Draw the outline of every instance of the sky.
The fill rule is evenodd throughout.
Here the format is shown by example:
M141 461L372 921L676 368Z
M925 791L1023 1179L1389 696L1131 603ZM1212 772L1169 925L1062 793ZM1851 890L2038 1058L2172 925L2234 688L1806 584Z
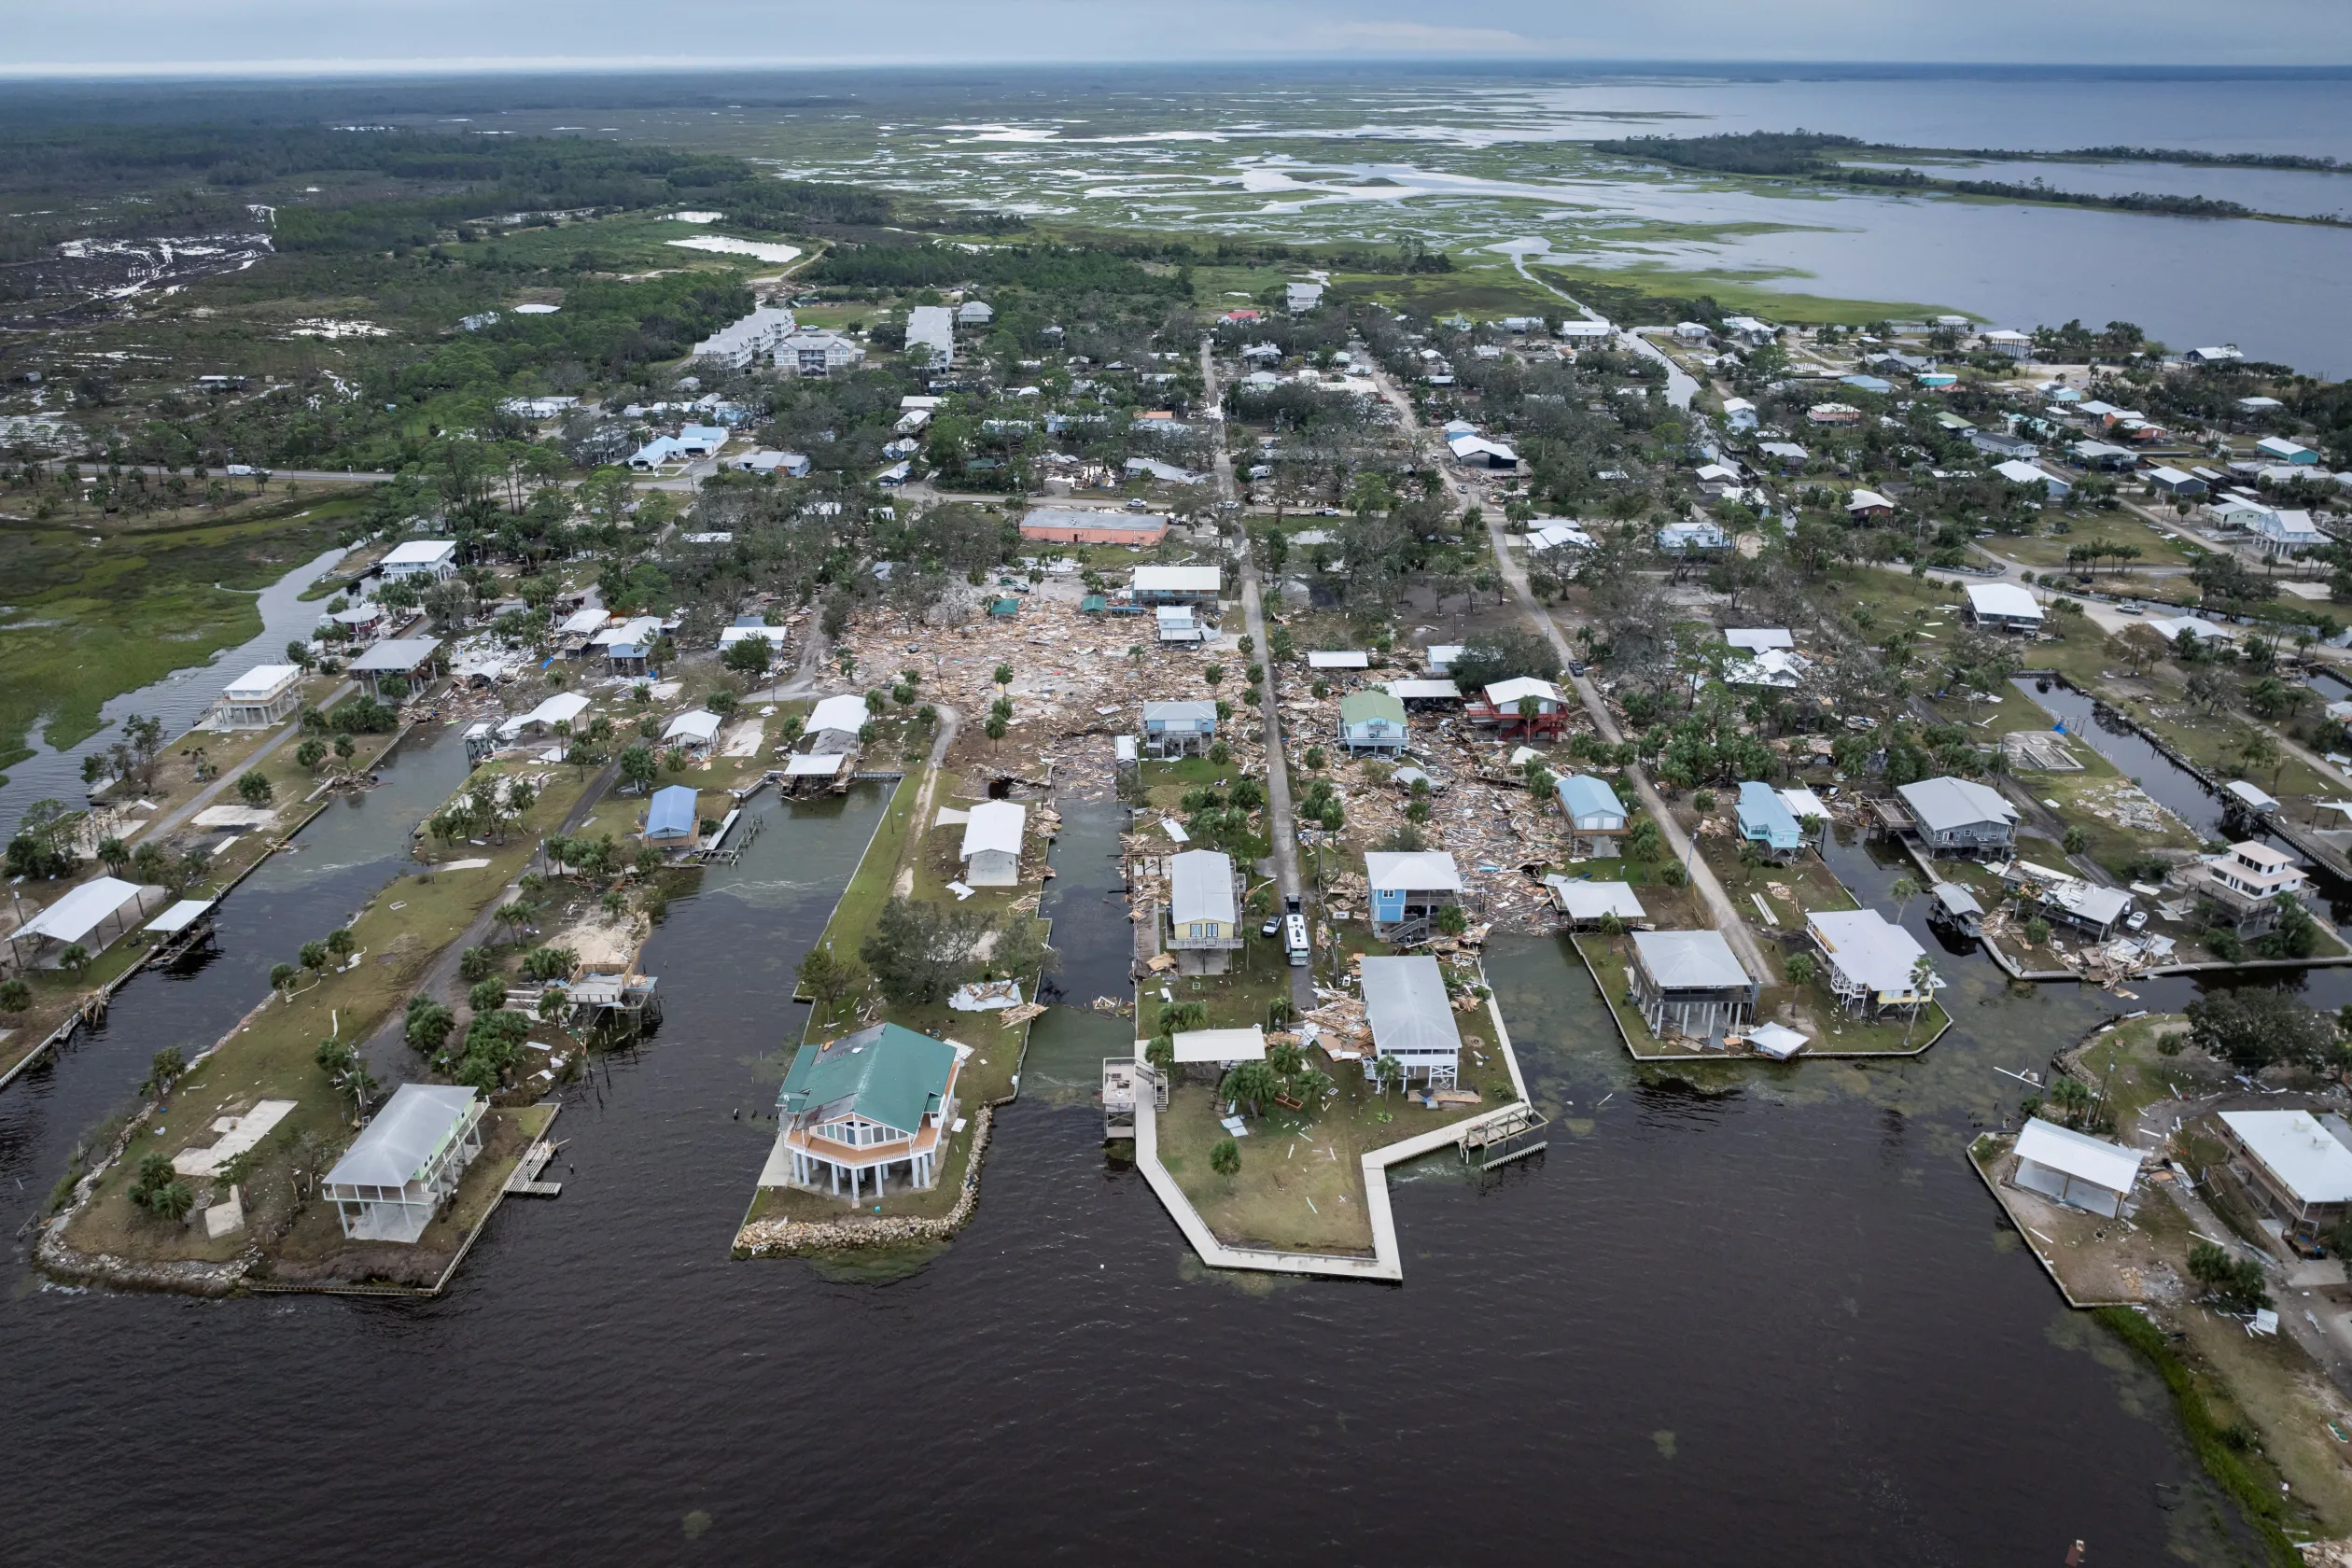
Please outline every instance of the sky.
M2352 4L2325 0L1492 0L1458 9L1403 0L1186 0L1154 7L1125 0L873 0L848 6L797 0L697 0L691 6L609 0L82 0L68 5L4 0L0 76L280 75L483 70L1210 61L1302 58L1725 62L1953 62L2073 64L2352 64Z

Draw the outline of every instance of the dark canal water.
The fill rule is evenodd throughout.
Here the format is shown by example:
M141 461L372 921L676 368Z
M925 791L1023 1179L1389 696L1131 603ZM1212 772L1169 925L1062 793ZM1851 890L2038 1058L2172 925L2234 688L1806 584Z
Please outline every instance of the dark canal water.
M918 1267L855 1272L725 1256L770 1135L763 1111L801 1023L788 980L861 851L881 801L868 791L816 807L764 802L765 832L673 910L648 952L667 1002L660 1033L567 1090L560 1201L504 1208L446 1298L419 1304L278 1297L215 1303L46 1289L17 1261L0 1320L9 1441L0 1561L311 1563L345 1560L572 1562L1459 1561L1470 1559L1879 1565L2054 1562L2081 1536L2106 1563L2255 1560L2193 1470L2157 1382L2058 1300L1960 1157L1972 1128L2015 1102L1995 1067L2037 1064L2102 1016L2111 999L2063 987L2012 994L1981 959L1945 959L1958 1028L1922 1061L1879 1069L1827 1062L1645 1080L1628 1067L1589 983L1554 939L1501 943L1490 964L1533 1087L1560 1126L1549 1152L1481 1183L1435 1160L1401 1174L1395 1200L1408 1278L1397 1288L1213 1276L1196 1265L1139 1177L1106 1161L1086 1085L1123 1026L1057 1011L1033 1041L1021 1099L1002 1115L976 1223ZM140 978L105 1031L0 1099L0 1192L11 1228L35 1209L79 1129L123 1100L156 1045L207 1039L251 1001L273 957L357 903L461 767L439 746L405 755L387 785L238 891L224 920L225 957L188 979ZM1116 985L1125 949L1111 807L1071 805L1049 902L1073 1001ZM1840 873L1870 895L1900 873L1860 844L1832 847ZM2186 986L2156 984L2142 1004L2178 1006Z

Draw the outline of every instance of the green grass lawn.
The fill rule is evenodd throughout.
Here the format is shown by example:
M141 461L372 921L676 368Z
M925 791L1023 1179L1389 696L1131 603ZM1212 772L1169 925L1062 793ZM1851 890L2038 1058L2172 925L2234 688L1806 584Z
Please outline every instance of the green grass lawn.
M53 748L71 747L100 729L103 704L254 637L262 627L252 594L333 544L346 510L313 499L290 500L279 495L233 520L124 525L115 519L49 523L0 521L0 580L7 583L0 649L12 676L0 689L0 767L30 755L25 736L46 718L45 741Z
M254 1277L271 1283L320 1285L385 1282L416 1286L435 1282L500 1198L505 1185L533 1141L543 1134L560 1109L553 1103L485 1111L481 1125L483 1149L462 1175L457 1190L413 1243L358 1242L344 1238L334 1204L315 1201L301 1206Z
M1156 1125L1161 1162L1218 1239L1233 1245L1344 1255L1372 1255L1373 1242L1365 1200L1362 1156L1368 1152L1493 1109L1497 1101L1430 1110L1403 1093L1383 1097L1354 1063L1329 1065L1337 1091L1314 1116L1268 1105L1266 1116L1246 1116L1250 1136L1237 1140L1242 1169L1231 1178L1219 1175L1210 1166L1210 1150L1228 1135L1221 1124L1226 1103L1206 1084L1179 1085ZM1464 1083L1473 1079L1465 1060Z
M2178 534L2178 529L2159 527L2124 511L2068 519L2070 532L2023 536L1996 535L1975 541L1980 547L2000 558L2038 569L2067 567L2069 551L2103 543L2130 544L2142 553L2129 564L2135 567L2184 567L2192 564L2192 554L2178 539L2165 539L2163 533ZM2104 591L2114 571L2112 559L2097 564L2092 587Z
M581 795L582 784L559 771L505 844L483 848L491 865L460 872L422 871L396 878L378 893L351 927L363 958L357 967L305 982L290 1000L273 997L177 1087L169 1108L133 1138L123 1158L107 1170L91 1200L76 1217L67 1239L77 1249L150 1260L214 1256L226 1245L232 1255L244 1238L213 1242L185 1226L158 1225L129 1201L128 1193L142 1156L212 1143L211 1123L270 1097L299 1101L264 1147L270 1157L256 1184L279 1180L305 1134L325 1150L339 1148L352 1137L348 1106L332 1095L314 1058L318 1043L331 1036L362 1041L400 1006L438 954L495 900L535 853L539 834L553 830ZM324 931L283 932L286 959Z

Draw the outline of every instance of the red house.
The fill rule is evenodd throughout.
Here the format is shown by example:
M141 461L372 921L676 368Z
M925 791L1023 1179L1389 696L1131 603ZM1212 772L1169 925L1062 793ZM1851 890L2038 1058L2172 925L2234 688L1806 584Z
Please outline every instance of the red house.
M1519 678L1487 685L1477 698L1465 703L1464 715L1473 724L1494 725L1499 735L1558 736L1565 731L1568 707L1561 692L1548 682L1531 678ZM1522 702L1533 698L1536 707L1533 719L1522 712Z

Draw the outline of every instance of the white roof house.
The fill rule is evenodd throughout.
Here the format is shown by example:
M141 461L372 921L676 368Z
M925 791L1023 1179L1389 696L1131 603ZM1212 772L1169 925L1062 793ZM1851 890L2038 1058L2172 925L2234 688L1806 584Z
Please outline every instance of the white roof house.
M922 349L926 368L937 370L950 368L954 359L953 319L949 306L914 306L908 313L904 342L910 356Z
M1309 667L1319 669L1357 669L1369 667L1369 652L1363 651L1324 651L1308 652L1307 659Z
M212 727L225 729L269 728L283 720L299 706L302 672L298 665L279 664L256 666L226 686L206 722Z
M2051 496L2062 497L2069 493L2072 487L2066 480L2051 474L2034 464L2021 459L2011 458L1995 465L1993 471L2009 483L2029 486L2037 484L2046 485Z
M1799 686L1811 662L1792 650L1775 648L1765 650L1750 659L1733 662L1725 666L1724 678L1727 684L1737 686L1757 686L1793 690Z
M720 716L706 710L695 709L681 713L672 720L662 736L663 746L680 745L690 748L706 748L714 742L721 725Z
M1211 922L1228 929L1239 923L1233 860L1227 854L1207 850L1190 850L1172 856L1169 866L1169 913L1171 924L1180 931L1195 922Z
M442 1202L455 1192L461 1174L482 1147L479 1125L485 1104L471 1087L402 1084L327 1175L322 1194L336 1205L346 1238L412 1243L419 1239Z
M101 876L75 887L14 931L8 939L12 944L22 939L44 939L63 945L83 943L125 908L142 901L143 889L138 885L111 875Z
M2352 1151L2306 1110L2223 1112L2219 1116L2233 1141L2242 1150L2254 1175L2268 1196L2302 1220L2313 1208L2352 1203Z
M1979 621L2005 625L2038 627L2044 619L2044 610L2027 589L2013 582L1969 584L1967 591L1972 611Z
M449 540L411 540L396 546L381 562L379 570L386 579L423 575L442 578L452 575L455 568L456 542Z
M1612 917L1630 921L1646 918L1646 912L1629 883L1575 880L1556 875L1545 877L1545 885L1551 893L1556 910L1573 922L1580 922Z
M1948 777L1940 777L1898 786L1897 792L1931 842L1940 835L1980 826L2013 824L2021 819L2019 810L1995 790L1975 781Z
M1842 1000L1882 1007L1912 1005L1928 1001L1939 983L1931 973L1922 985L1913 981L1914 967L1925 958L1925 950L1914 937L1873 909L1808 912L1806 928L1829 967L1831 990Z
M2067 1128L2040 1117L2032 1117L2021 1130L2015 1147L2018 1161L2014 1184L2110 1219L2119 1216L2145 1157L2141 1152Z
M1146 595L1213 596L1221 591L1221 570L1216 566L1148 566L1133 568L1131 589L1140 597Z
M1177 1065L1198 1063L1227 1067L1242 1061L1264 1060L1267 1054L1263 1029L1254 1027L1176 1031L1171 1037Z
M1383 889L1408 891L1460 891L1463 885L1452 854L1439 851L1397 852L1372 851L1365 855L1367 881L1376 893Z
M1394 1057L1409 1078L1427 1075L1433 1083L1450 1082L1458 1072L1461 1040L1440 967L1435 959L1424 954L1401 957L1366 957L1361 960L1361 981L1366 1017L1373 1039L1375 1057Z
M1515 711L1521 698L1533 696L1547 708L1564 706L1564 700L1558 688L1549 682L1533 678L1521 677L1490 684L1484 690L1484 697L1488 704L1499 711Z
M552 727L554 723L574 721L589 707L589 698L578 693L560 693L547 697L527 713L511 717L497 725L500 736L511 739L535 727Z
M974 805L969 811L959 854L965 865L964 880L973 887L1010 887L1018 882L1018 863L1025 832L1027 805L1011 801L988 801Z
M1793 634L1786 628L1731 628L1725 631L1725 640L1729 646L1756 652L1777 649L1794 649Z
M838 695L821 699L809 715L805 727L807 734L814 735L827 732L846 733L854 736L871 718L862 699L855 696Z
M1637 932L1631 938L1638 959L1646 973L1667 989L1745 988L1755 984L1720 931L1707 931Z

